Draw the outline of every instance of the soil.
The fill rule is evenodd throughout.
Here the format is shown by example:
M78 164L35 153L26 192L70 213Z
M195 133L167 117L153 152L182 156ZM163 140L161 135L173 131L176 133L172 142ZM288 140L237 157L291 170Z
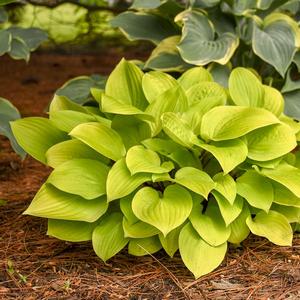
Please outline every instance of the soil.
M80 243L72 244L46 236L46 223L44 219L21 215L51 170L29 157L22 162L12 151L5 137L0 137L1 148L0 157L0 199L8 202L0 208L0 299L23 299L27 300L44 299L155 299L300 299L300 235L295 235L292 247L278 247L261 238L250 236L239 248L230 248L222 265L212 273L195 281L183 264L178 254L173 259L167 258L163 251L148 257L130 257L125 250L105 264L94 254L90 243ZM128 58L143 57L143 53L130 52L125 54L118 50L112 50L96 55L64 55L41 53L33 54L28 66L24 61L15 61L7 57L0 57L0 95L12 101L20 110L23 116L44 115L45 109L55 90L72 77L97 73L108 74L123 55Z

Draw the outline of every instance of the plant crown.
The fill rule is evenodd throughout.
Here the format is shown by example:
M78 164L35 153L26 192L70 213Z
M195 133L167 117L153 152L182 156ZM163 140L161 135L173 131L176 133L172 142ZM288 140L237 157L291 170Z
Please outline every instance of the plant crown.
M297 142L300 137L300 124L283 114L284 102L281 93L272 87L264 85L252 71L244 68L236 68L230 73L228 90L215 82L212 75L202 67L195 67L182 74L177 80L164 72L154 71L144 74L136 65L123 59L109 76L104 90L97 88L90 89L95 101L80 105L59 94L55 96L49 108L49 118L31 117L12 122L13 133L22 147L34 158L54 169L24 214L48 218L48 235L72 242L91 241L96 254L105 262L128 245L129 254L139 256L157 252L162 248L172 257L178 249L185 265L197 278L212 271L224 260L228 243L239 244L252 232L278 245L287 246L292 244L293 230L300 221L300 163Z

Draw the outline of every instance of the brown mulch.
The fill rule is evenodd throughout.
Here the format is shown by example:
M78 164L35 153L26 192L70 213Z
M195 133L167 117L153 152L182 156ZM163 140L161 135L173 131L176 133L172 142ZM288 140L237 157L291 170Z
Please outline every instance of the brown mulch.
M185 268L178 255L173 259L168 258L162 251L152 257L130 257L125 250L105 264L94 254L90 243L81 243L73 244L57 240L46 236L46 220L22 215L35 193L51 171L29 157L23 162L14 154L5 138L0 137L0 199L8 201L6 205L0 207L0 299L23 299L28 300L41 299L133 299L288 299L300 299L300 235L294 237L293 247L278 247L261 238L250 236L240 248L231 248L222 265L214 272L195 281L189 271ZM68 79L80 75L96 73L109 73L122 56L121 52L112 51L91 55L76 55L34 54L28 66L24 62L14 61L6 57L0 59L0 95L9 99L19 108L24 116L41 115L56 89ZM132 51L127 57L143 56Z

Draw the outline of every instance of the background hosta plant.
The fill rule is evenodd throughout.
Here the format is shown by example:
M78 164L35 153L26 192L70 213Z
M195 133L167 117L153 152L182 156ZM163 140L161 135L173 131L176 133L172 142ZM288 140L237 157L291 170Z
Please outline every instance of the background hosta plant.
M25 214L48 218L48 234L57 238L74 242L91 240L95 252L104 262L127 246L129 254L139 256L154 253L163 248L171 258L178 250L185 265L197 278L212 271L223 261L229 243L239 244L251 233L264 237L276 244L288 246L292 244L293 230L300 221L300 165L297 147L300 129L299 123L284 115L283 97L276 89L262 84L252 72L243 68L236 68L231 72L228 90L214 81L212 75L202 67L195 67L184 73L177 80L165 73L154 71L145 74L133 63L122 60L109 76L104 89L92 87L91 94L95 99L82 106L71 101L67 97L56 95L49 108L49 119L35 117L22 119L12 122L13 131L20 145L36 159L53 168L52 173L36 195Z
M300 57L299 53L300 41L299 16L300 4L298 0L283 0L255 1L251 0L239 1L220 0L212 1L208 0L178 1L165 0L157 1L142 1L136 0L128 11L120 14L112 21L112 25L119 28L130 40L147 40L155 44L155 48L145 64L145 68L164 71L174 71L181 72L195 65L201 66L208 65L217 82L227 87L228 76L232 67L242 66L254 68L267 84L271 83L278 89L282 89L286 102L286 114L300 119L300 78L299 73Z

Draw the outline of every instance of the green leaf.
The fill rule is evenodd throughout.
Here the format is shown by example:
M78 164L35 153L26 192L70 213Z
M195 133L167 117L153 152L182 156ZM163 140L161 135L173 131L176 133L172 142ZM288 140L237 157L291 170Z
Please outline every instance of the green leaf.
M48 226L47 235L66 241L73 242L77 242L90 241L92 238L92 233L94 229L98 222L91 223L79 221L55 220L57 219L48 219Z
M189 125L184 122L176 114L171 112L167 112L162 115L161 119L162 123L162 127L165 133L173 140L177 143L183 146L188 148L192 148L194 144L198 142L198 138L197 137L193 132Z
M233 222L240 214L242 210L243 204L243 198L238 195L235 199L234 203L232 204L222 195L219 193L215 191L211 192L215 198L217 202L223 218L225 222L226 226L227 226Z
M276 169L265 169L261 170L261 174L281 184L291 191L292 193L298 197L300 197L300 188L299 184L300 180L300 171L299 169L287 164L281 164L283 165L279 165Z
M8 15L6 11L3 7L0 7L0 23L4 23L8 21Z
M262 211L258 212L253 220L250 215L247 219L246 222L252 233L256 235L261 236L266 238L273 243L280 246L292 246L292 240L293 234L292 229L287 219L281 214L275 211L270 210L268 213Z
M274 182L271 184L273 185L274 193L274 198L273 202L282 205L296 207L300 207L300 198L296 196L286 188L282 185Z
M40 217L54 219L59 219L73 221L95 222L98 219L106 212L108 205L105 197L102 197L88 201L79 196L72 194L65 193L48 184L44 184L40 189L27 209L24 214Z
M275 13L266 17L263 23L263 27L260 29L258 25L254 24L252 40L252 45L254 53L262 59L270 64L279 72L282 77L284 77L287 70L292 61L294 55L296 51L297 44L296 39L296 34L291 23L293 20L286 15L283 15L279 13ZM290 19L289 21L285 20L288 18Z
M183 60L177 48L177 44L179 43L180 39L180 35L175 35L169 37L162 40L153 51L147 61L146 60L145 68L167 72L183 72L191 66Z
M207 198L210 192L215 186L215 184L208 174L203 171L197 169L192 167L185 167L178 170L175 176L175 182L206 198Z
M274 88L269 86L263 85L264 91L264 96L263 103L264 103L263 107L268 110L272 112L274 114L279 117L283 112L284 106L284 99L282 95L279 91Z
M178 239L179 241L179 235L182 228L182 226L179 226L168 233L168 234L165 238L163 234L159 234L159 239L162 246L166 253L171 257L173 257L176 252L179 248Z
M125 158L122 158L114 164L108 174L106 185L106 189L108 201L111 201L122 198L128 195L136 189L142 184L147 181L151 181L151 174L143 173L139 173L132 176L126 165Z
M96 254L105 262L109 259L115 255L125 247L129 240L129 239L124 237L124 234L122 225L122 221L123 217L121 213L113 212L103 218L98 226L94 230L92 236L92 240L93 248Z
M168 74L158 71L153 71L146 73L143 77L142 81L142 85L145 96L149 103L151 103L156 100L156 98L164 92L173 87L178 86L177 82L173 77Z
M179 236L179 248L182 260L186 266L194 275L196 279L203 275L207 274L219 266L222 262L225 256L227 249L227 242L221 245L216 247L211 246L204 241L197 233L193 228L191 224L187 224L182 230Z
M131 148L132 146L139 145L143 140L151 137L151 129L148 123L145 122L141 120L136 117L130 116L123 116L119 115L114 117L112 123L111 127L120 135L123 141L126 148L127 149Z
M243 162L244 162L247 156L248 152L247 145L240 139L235 139L233 140L228 140L216 142L211 142L210 144L198 143L197 145L202 148L209 152L217 159L221 166L225 174L226 174L233 170L237 166Z
M4 55L5 53L10 51L11 47L12 36L11 35L8 31L4 30L0 30L0 56Z
M50 113L50 119L54 125L56 127L62 131L69 133L70 132L77 126L84 123L95 122L99 122L108 127L110 126L110 122L106 120L108 119L103 118L76 111L68 110L61 110Z
M178 46L181 55L186 62L197 65L205 65L211 62L217 62L223 65L227 63L230 59L238 46L239 42L238 37L228 31L215 38L215 32L212 24L206 16L200 12L191 10L187 10L176 17L175 21L183 21L184 25L183 28L181 41Z
M155 122L149 123L152 131L152 136L156 135L161 131L162 127L161 116L166 112L174 112L174 113L187 111L188 107L188 101L185 93L180 86L176 86L172 88L159 95L158 98L149 105L146 110L146 113L151 114L155 118Z
M226 88L228 87L228 83L231 70L231 68L230 64L225 65L221 65L217 63L213 63L209 65L209 70L215 82Z
M133 63L122 59L109 76L105 88L105 94L115 99L120 102L125 104L134 106L139 109L144 110L148 103L143 92L142 85L143 72Z
M229 79L229 89L230 95L232 99L235 104L240 106L259 107L263 107L264 94L264 90L263 86L257 77L251 71L244 68L238 68L234 69L231 73Z
M247 137L248 153L248 157L254 160L261 161L271 160L282 156L290 152L297 146L296 137L291 128L287 125L281 123L274 125L258 129L247 134L246 139Z
M25 60L27 63L29 60L30 54L30 50L26 44L25 41L20 38L16 37L14 38L12 38L10 45L9 55L14 59L18 60L21 59Z
M218 206L213 204L212 201L209 201L205 213L202 212L203 208L201 204L195 204L191 213L189 219L193 227L204 241L210 245L215 247L221 245L227 241L229 237L231 232L230 227L226 227L225 222L224 222Z
M272 204L274 198L273 193L273 187L271 182L269 179L262 176L255 171L250 170L252 171L248 171L238 178L236 182L237 186L237 193L243 197L250 205L254 207L259 208L267 212L268 212Z
M101 100L101 111L105 113L110 113L122 115L134 115L142 119L149 120L153 120L152 116L146 113L145 113L134 106L123 103L118 101L113 98L103 94Z
M114 27L119 27L125 36L130 40L135 40L139 39L152 41L153 43L157 43L165 38L176 34L177 30L175 26L168 20L160 16L141 12L142 13L126 12L120 14L111 21L111 25Z
M49 113L50 115L58 111L69 110L70 110L83 113L88 113L86 108L83 106L73 102L74 101L69 100L66 96L60 96L56 94L55 93L54 97L51 102L49 108Z
M204 68L202 67L195 67L190 69L185 72L178 78L178 82L183 88L183 89L187 91L189 89L193 86L204 82L209 82L213 81L212 75Z
M242 211L238 217L230 224L231 232L228 242L235 244L239 244L244 240L246 239L250 232L250 231L246 223L247 218L250 217L250 211L246 202L244 202Z
M14 135L17 141L24 150L33 157L43 163L46 163L46 159L45 154L49 148L58 143L68 139L67 135L56 128L50 120L44 118L36 117L31 117L14 121L10 124Z
M161 1L159 0L153 0L149 2L148 0L134 0L133 3L130 8L133 9L154 9L160 6L161 5Z
M228 106L220 106L212 109L204 115L202 119L201 130L201 135L203 138L216 141L233 139L240 137L256 129L270 125L275 124L280 122L271 112L261 108L248 107Z
M126 154L126 150L122 140L119 134L114 130L100 123L96 122L88 123L81 124L74 128L70 133L71 136L76 138L89 146L98 152L107 157L111 159L116 161L122 157Z
M66 141L56 144L47 150L46 155L47 165L55 168L67 161L74 159L87 159L98 160L106 164L110 161L109 160L83 143L75 139L70 140Z
M223 87L216 83L207 81L208 82L204 82L196 84L190 87L186 92L190 106L193 105L197 105L195 104L201 103L201 111L203 114L208 111L215 106L225 105L226 104L227 96L225 89ZM186 71L183 75L187 73Z
M154 226L160 230L163 234L165 236L174 229L182 224L188 217L191 211L193 203L192 202L192 197L188 191L178 185L170 185L165 189L162 198L157 191L149 187L145 187L138 191L135 195L132 202L132 208L135 215L141 220Z
M135 256L142 256L152 254L158 251L162 248L161 244L158 238L158 236L153 236L151 237L139 239L131 239L128 246L128 253Z
M288 222L291 223L296 223L300 222L300 208L298 207L296 207L282 206L275 203L274 203L271 208L274 211L278 212L287 218Z
M72 159L74 160L67 161L57 167L50 175L47 182L52 184L57 188L65 192L78 195L86 199L93 199L102 195L106 194L106 179L109 171L109 167L98 161L89 159Z
M229 174L219 173L213 177L213 179L216 184L215 188L214 189L226 198L230 204L233 204L236 197L237 190L236 186L236 182L234 180Z
M147 149L140 145L141 146L135 146L129 149L126 156L126 164L131 174L132 175L143 172L148 173L153 173L157 174L166 173L172 170L174 166L172 162L166 162L162 164L159 155L155 152L151 150Z
M285 113L289 116L294 118L298 120L300 120L300 103L299 99L300 95L300 89L295 91L287 93L284 94L285 106Z
M123 224L124 236L130 238L145 238L153 236L158 234L159 230L153 226L147 223L140 221L135 222L137 223L132 223L128 221L126 217L124 217L123 220Z

